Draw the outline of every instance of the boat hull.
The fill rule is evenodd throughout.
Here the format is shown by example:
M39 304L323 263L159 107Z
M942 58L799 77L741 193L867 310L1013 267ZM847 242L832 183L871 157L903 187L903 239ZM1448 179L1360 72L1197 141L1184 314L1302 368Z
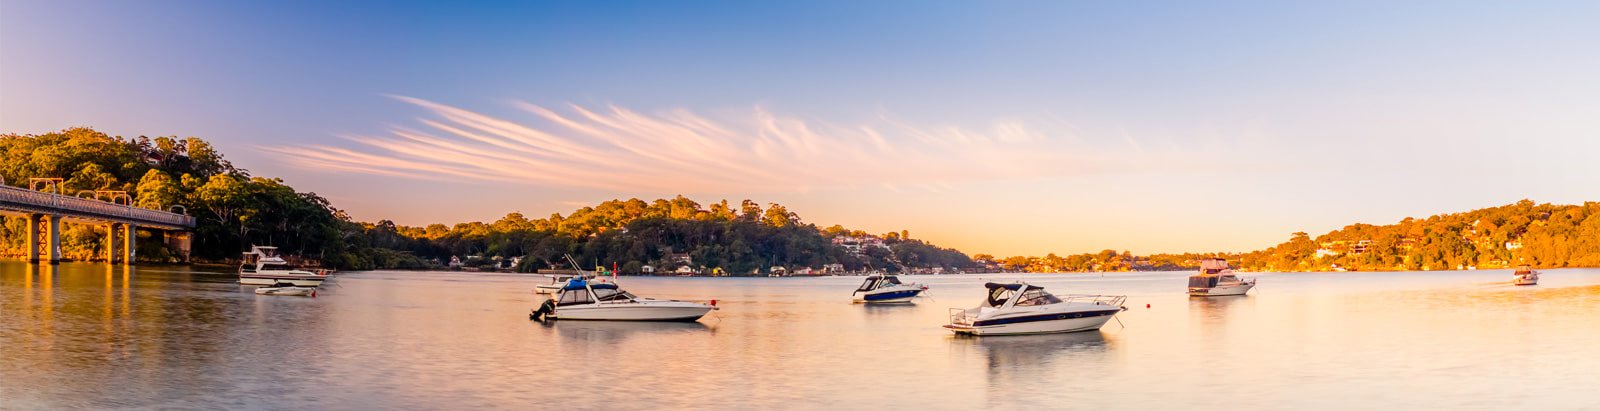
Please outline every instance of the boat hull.
M943 326L956 334L982 336L1017 335L1063 333L1098 330L1106 323L1110 321L1120 309L1042 314L1035 314L1023 316L981 320L968 324L955 323Z
M240 283L246 285L273 285L279 283L288 283L300 287L316 287L321 285L328 277L313 275L309 276L287 275L242 275L240 277Z
M858 303L877 304L906 303L910 302L916 297L925 290L918 288L908 287L904 289L892 290L877 290L856 295L853 301Z
M1538 281L1538 276L1518 276L1513 279L1513 285L1521 286L1528 285L1536 285Z
M315 288L299 287L262 287L256 289L255 293L259 295L299 296L315 296Z
M556 312L550 316L560 320L611 321L677 321L690 322L698 320L717 307L693 302L671 301L649 301L647 302L607 304L588 304L564 307L557 307Z
M1190 296L1197 297L1227 296L1237 296L1244 295L1255 285L1252 283L1242 283L1244 284L1222 286L1207 288L1189 288L1188 293Z

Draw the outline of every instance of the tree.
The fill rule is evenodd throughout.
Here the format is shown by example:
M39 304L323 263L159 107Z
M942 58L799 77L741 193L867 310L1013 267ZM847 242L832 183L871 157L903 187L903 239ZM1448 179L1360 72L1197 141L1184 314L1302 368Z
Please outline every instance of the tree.
M165 210L174 205L178 205L182 201L183 195L182 189L165 173L156 169L150 169L139 181L135 190L136 206L143 208L159 210Z

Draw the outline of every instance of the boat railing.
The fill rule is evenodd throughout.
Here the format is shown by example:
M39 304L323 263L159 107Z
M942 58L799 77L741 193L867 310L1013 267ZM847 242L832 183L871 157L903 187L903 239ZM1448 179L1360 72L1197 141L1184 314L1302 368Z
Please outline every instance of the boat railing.
M950 308L949 311L951 324L970 325L976 320L976 310L965 309L961 308Z
M1070 303L1105 305L1115 307L1121 307L1125 301L1127 297L1120 295L1099 295L1077 294L1070 295L1057 295L1064 303Z

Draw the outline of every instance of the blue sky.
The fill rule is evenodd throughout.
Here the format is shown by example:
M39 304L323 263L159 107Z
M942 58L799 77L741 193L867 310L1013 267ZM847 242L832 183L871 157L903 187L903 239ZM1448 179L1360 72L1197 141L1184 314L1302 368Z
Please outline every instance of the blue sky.
M786 204L813 222L883 231L900 230L966 251L1005 254L1075 253L1110 248L1140 252L1246 250L1275 244L1294 231L1322 232L1352 222L1389 223L1402 218L1492 206L1521 199L1565 203L1600 200L1600 30L1595 3L1357 2L1302 4L1275 2L562 2L39 2L0 2L0 132L37 133L85 124L116 135L195 135L215 141L237 165L325 195L359 219L418 224L495 219L510 211L544 215L611 198L689 196L703 201L749 198ZM461 148L429 159L416 156L443 147Z

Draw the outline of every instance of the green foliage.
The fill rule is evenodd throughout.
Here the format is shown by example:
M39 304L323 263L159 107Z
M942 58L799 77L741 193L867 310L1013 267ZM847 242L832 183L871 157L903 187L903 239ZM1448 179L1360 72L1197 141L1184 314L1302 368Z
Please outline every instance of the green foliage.
M1588 202L1582 205L1536 204L1528 199L1513 204L1452 214L1435 215L1424 219L1408 218L1391 225L1354 224L1312 239L1304 233L1295 233L1288 242L1268 249L1241 255L1241 265L1247 269L1274 271L1324 271L1336 267L1363 271L1382 270L1441 270L1469 268L1504 268L1524 263L1543 268L1600 266L1600 203Z
M570 254L580 261L624 264L624 272L639 272L647 264L662 270L673 270L686 259L703 272L717 267L737 276L778 266L819 268L825 264L843 264L847 269L960 268L972 264L962 253L906 239L905 232L890 237L892 250L877 249L855 256L830 243L835 234L866 235L838 227L826 234L778 203L764 207L745 199L736 210L726 199L706 207L683 196L647 202L639 199L615 200L536 220L514 212L492 223L472 222L451 226L403 227L386 220L375 223L355 223L317 194L298 192L276 179L256 177L234 167L205 139L168 137L125 139L78 127L56 133L0 136L0 176L11 182L24 182L31 177L70 177L64 185L70 190L125 190L133 194L135 206L163 210L182 204L197 221L192 252L196 259L222 262L236 257L251 244L277 246L286 253L341 269L418 268L436 266L452 257L472 257L469 266L492 266L495 258L525 257L519 270L564 266L563 256ZM92 227L71 225L65 230L63 247L68 258L92 259L102 255L103 235ZM8 218L0 228L0 255L22 255L25 220ZM165 260L176 254L149 238L139 244L141 258Z
M1197 268L1199 260L1212 257L1228 258L1237 267L1257 271L1327 271L1337 269L1365 271L1388 270L1441 270L1470 268L1503 268L1524 264L1547 268L1600 266L1600 203L1588 202L1582 205L1537 205L1527 199L1514 204L1459 213L1432 216L1425 219L1408 218L1392 225L1354 224L1314 238L1303 232L1292 233L1288 241L1266 249L1245 253L1206 253L1160 254L1143 257L1106 250L1099 253L1060 256L995 258L987 255L974 256L979 262L1000 270L1039 272L1155 270L1187 270Z

